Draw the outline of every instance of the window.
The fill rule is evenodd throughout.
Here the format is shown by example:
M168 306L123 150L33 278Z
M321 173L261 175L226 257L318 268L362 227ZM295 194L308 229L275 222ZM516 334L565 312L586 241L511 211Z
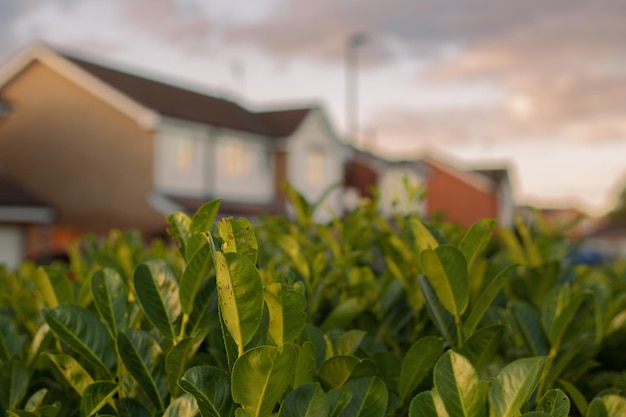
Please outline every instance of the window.
M183 175L188 175L193 172L194 164L194 145L193 140L191 137L183 135L177 135L172 138L172 142L174 161L175 168L177 173Z
M325 185L327 176L327 159L323 150L318 148L312 148L307 152L306 156L304 170L305 168L305 179L308 185L313 186L321 186Z
M253 175L267 173L271 168L271 156L268 149L261 143L251 141L247 141L233 137L221 139L218 145L218 156L220 169L223 174L230 177L235 178L247 177Z
M224 173L232 177L239 177L244 176L250 173L252 169L252 156L250 151L240 139L232 138L220 143L220 157Z

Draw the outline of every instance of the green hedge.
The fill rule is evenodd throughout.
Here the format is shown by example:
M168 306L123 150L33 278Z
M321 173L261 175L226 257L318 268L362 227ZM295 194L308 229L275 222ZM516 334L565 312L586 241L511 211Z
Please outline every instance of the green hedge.
M0 411L10 416L294 416L427 416L555 416L626 416L626 398L620 395L626 383L623 354L626 331L626 272L623 264L588 267L563 262L573 247L561 231L536 223L532 229L518 220L515 232L497 228L493 220L480 220L467 232L444 222L426 222L417 215L379 216L375 202L365 201L353 211L324 225L312 221L316 209L290 188L295 220L270 216L252 224L246 219L216 218L220 201L208 202L192 218L180 212L168 217L169 233L178 244L175 249L158 240L144 248L139 234L114 232L103 242L88 237L69 251L70 262L38 267L27 262L14 272L0 271Z

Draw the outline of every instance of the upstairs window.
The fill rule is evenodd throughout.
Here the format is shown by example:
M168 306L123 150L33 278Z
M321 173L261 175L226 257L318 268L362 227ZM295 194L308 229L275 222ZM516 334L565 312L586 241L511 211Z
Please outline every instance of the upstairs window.
M174 161L174 166L177 173L181 175L188 175L192 174L194 167L194 140L188 135L177 135L172 138L172 142Z
M233 137L221 139L218 146L218 153L219 165L223 174L233 178L248 177L253 175L266 173L270 168L270 158L269 153L263 144L251 141L246 141Z

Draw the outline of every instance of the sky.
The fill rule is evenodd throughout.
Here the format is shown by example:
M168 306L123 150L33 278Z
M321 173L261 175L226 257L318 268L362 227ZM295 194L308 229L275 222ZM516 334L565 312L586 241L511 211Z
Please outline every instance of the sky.
M316 103L323 106L340 136L346 137L349 132L346 111L346 53L353 34L363 34L364 41L352 49L359 63L350 73L357 81L357 145L391 158L418 158L427 154L465 167L507 164L511 169L517 203L551 207L573 205L597 216L615 205L615 196L626 184L626 0L319 0L313 1L273 0L0 0L0 64L31 42L39 41L125 69L238 101L253 110Z

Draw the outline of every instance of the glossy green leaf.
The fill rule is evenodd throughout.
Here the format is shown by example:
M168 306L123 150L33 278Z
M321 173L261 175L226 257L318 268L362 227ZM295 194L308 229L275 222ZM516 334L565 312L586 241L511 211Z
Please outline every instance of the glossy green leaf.
M491 385L489 391L489 403L490 415L496 415L502 417L512 417L516 416L522 406L527 403L530 396L535 389L538 383L545 364L545 357L522 358L514 361L502 368Z
M24 410L29 411L34 411L44 405L44 401L46 396L49 392L47 388L42 388L32 394L27 400L24 406Z
M387 408L388 398L388 393L387 388L383 381L377 377L372 377L368 378L358 378L347 382L345 387L351 391L353 395L351 400L339 416L343 417L383 417Z
M90 417L99 411L115 395L119 388L118 384L106 381L98 381L87 386L81 399L80 406L80 411L81 417Z
M563 338L576 313L579 309L585 299L590 294L582 293L573 297L563 308L556 317L549 330L547 331L549 340L553 348L558 349L560 346Z
M222 252L226 253L235 252L245 256L256 266L258 255L258 244L252 227L248 219L242 218L235 220L231 217L227 218L223 218L218 224L218 229L219 237L223 240Z
M368 304L362 297L350 297L336 306L326 317L321 326L322 330L340 329L348 327L350 323L367 309Z
M119 332L117 341L119 353L128 371L137 382L139 386L145 393L148 398L157 409L163 411L165 402L164 395L167 388L163 389L162 376L159 371L163 368L162 362L163 356L161 349L157 342L147 332L137 329L130 329L125 332Z
M479 373L483 372L491 364L492 364L502 340L506 327L502 325L494 325L479 329L465 343L459 353L460 353L468 359Z
M431 393L431 391L423 391L416 395L412 400L410 404L409 411L409 417L439 417L437 414Z
M313 210L314 212L314 207L310 204L307 201L290 183L284 183L283 186L288 199L292 206L294 210L297 222L301 225L305 225L309 224L312 220Z
M315 348L316 363L317 365L316 369L320 367L327 357L331 357L333 353L328 353L327 350L329 347L327 344L326 336L319 328L307 323L305 326L303 331L299 338L299 343L302 344L309 340L314 346ZM332 351L332 344L330 348Z
M464 327L465 334L469 337L472 335L487 311L492 305L496 297L507 281L510 277L512 272L519 266L517 265L510 265L498 273L485 288L480 295L473 306L465 322Z
M312 292L311 283L311 273L309 264L301 252L299 243L293 236L286 234L282 234L276 237L276 242L290 258L296 271L301 275L305 282L307 287L307 291Z
M250 417L266 417L270 416L274 408L284 393L293 377L293 371L296 359L296 351L293 345L285 344L282 348L263 346L249 350L239 357L233 366L231 382L232 399L242 407L237 415L246 415Z
M330 417L339 417L343 411L348 405L351 401L353 397L352 391L344 387L333 389L327 393L328 402L329 402L330 413Z
M547 413L550 417L568 417L569 415L571 403L569 399L565 393L559 389L551 389L545 393L536 408L536 411Z
M360 330L356 330L352 329L354 330L349 330L337 337L333 338L332 343L335 356L336 355L351 355L355 354L367 332Z
M193 357L197 348L197 344L193 338L188 338L181 340L177 345L173 346L166 356L165 361L165 368L167 376L167 380L169 391L172 396L177 397L179 393L178 380L182 377Z
M113 342L105 326L92 311L72 304L63 304L52 310L44 310L43 315L44 319L51 329L59 338L82 356L89 362L109 375L114 371L117 361Z
M438 392L449 415L452 416L475 417L486 416L485 398L478 375L468 359L453 351L449 350L436 363L433 376L434 384Z
M626 415L626 398L618 395L612 394L607 394L602 397L602 400L606 408L609 417L622 417Z
M134 275L134 285L137 297L143 309L146 316L152 323L166 338L173 339L177 336L177 332L175 324L179 317L181 312L181 306L179 302L179 292L177 280L173 272L167 263L162 260L152 260L139 265L136 269Z
M520 416L524 417L550 417L551 415L547 413L538 411L530 411L532 412L525 413Z
M284 286L277 282L265 286L264 291L264 298L269 312L270 324L268 331L269 336L276 346L281 346L286 342L294 342L303 330L307 318L306 311L306 297L299 292Z
M422 337L410 347L402 361L398 385L398 389L400 397L403 401L407 399L419 385L433 367L438 358L442 355L444 348L443 341L436 337L432 336Z
M315 345L311 341L307 341L302 344L298 350L293 382L292 385L294 388L305 384L313 383L315 379L315 375L317 370Z
M206 203L197 210L193 216L189 228L190 233L193 234L206 232L210 232L214 221L219 211L221 200L217 199L218 200L213 200Z
M335 388L343 386L350 378L353 372L358 366L360 363L360 359L355 356L333 356L323 363L318 372L318 376L321 382L328 388Z
M205 240L203 245L198 249L188 262L180 281L179 290L179 297L181 306L184 313L191 314L193 310L195 297L202 285L212 272L214 268L213 261L212 247L203 235L202 238Z
M467 262L468 269L470 268L475 259L487 246L491 239L495 223L495 219L481 219L474 223L470 229L468 230L459 244L458 248L462 253Z
M166 220L169 225L167 231L174 241L178 242L180 253L185 256L187 248L187 242L190 236L190 232L191 220L186 213L176 212L167 216Z
M233 406L230 390L230 376L223 371L217 368L209 366L197 366L187 370L179 382L181 388L193 396L196 400L201 413L203 417L220 417L229 415L230 411Z
M74 292L72 284L64 273L59 269L46 266L39 267L37 275L37 286L43 300L49 308L54 308L63 303L72 303L74 300Z
M188 265L191 260L198 250L208 243L212 249L214 248L214 244L210 233L200 233L198 234L194 234L189 236L186 246L186 250L184 254L185 263ZM182 281L182 276L180 278Z
M437 294L439 299L446 309L456 317L460 317L466 310L469 300L469 288L467 270L467 264L463 255L459 250L452 246L440 246L433 250L426 250L422 252L421 258L426 275L432 284Z
M424 224L418 219L412 218L411 221L411 226L414 236L416 240L416 247L419 254L426 250L434 250L439 246L439 242L434 238L432 234Z
M15 323L7 317L0 315L0 366L4 363L6 363L12 359L17 357L22 347L25 340L25 336L19 335Z
M423 275L418 276L418 282L422 293L424 297L426 307L429 314L438 331L449 345L453 347L457 347L457 337L455 320L453 316L443 305L440 301L430 281Z
M247 257L252 263L256 265L258 258L258 244L254 230L249 220L245 218L238 218L237 220L229 219L232 229L238 253Z
M169 404L164 413L162 417L192 417L201 416L200 411L195 398L190 395L186 394L177 398Z
M66 354L61 354L45 353L45 354L63 376L70 386L72 386L77 393L82 397L86 387L95 382L89 373L71 356Z
M96 271L93 275L91 281L91 288L94 302L100 316L107 326L112 338L116 338L118 331L125 330L126 326L127 312L127 296L124 288L122 279L117 271L110 268L107 268Z
M60 415L61 409L61 402L57 401L51 404L43 405L35 410L35 414L36 412L39 417L56 417ZM99 417L118 417L116 416L109 416L101 414Z
M217 269L217 285L219 304L224 324L239 348L239 357L243 352L243 348L254 336L261 322L263 311L263 286L261 278L257 269L245 256L235 253L223 253L218 251L216 255Z
M298 387L289 393L282 405L278 417L328 417L330 412L329 403L326 395L319 384L306 384Z
M549 350L549 344L542 327L538 311L532 306L523 302L511 302L508 307L512 315L514 322L531 354L534 356L547 355Z
M193 310L189 317L185 330L187 336L197 338L202 338L211 331L210 330L219 326L218 308L216 286L215 279L208 279L202 284L195 297Z
M601 397L596 397L590 402L586 412L585 417L615 417L609 415L607 408L603 401Z
M24 364L15 360L10 360L1 367L0 368L0 409L8 410L9 409L15 409L24 396L25 396L29 381L29 377L28 370Z
M222 218L218 223L218 236L223 242L220 250L224 253L237 253L237 247L234 233L232 229L232 225L228 218Z
M396 395L399 391L398 386L402 365L401 359L393 352L385 350L383 351L374 352L373 357L375 363L378 369L378 376L381 377L387 386L390 393L390 401L395 400Z
M588 402L584 395L579 391L577 387L570 382L561 379L557 381L574 404L578 410L580 415L585 415L588 407Z

